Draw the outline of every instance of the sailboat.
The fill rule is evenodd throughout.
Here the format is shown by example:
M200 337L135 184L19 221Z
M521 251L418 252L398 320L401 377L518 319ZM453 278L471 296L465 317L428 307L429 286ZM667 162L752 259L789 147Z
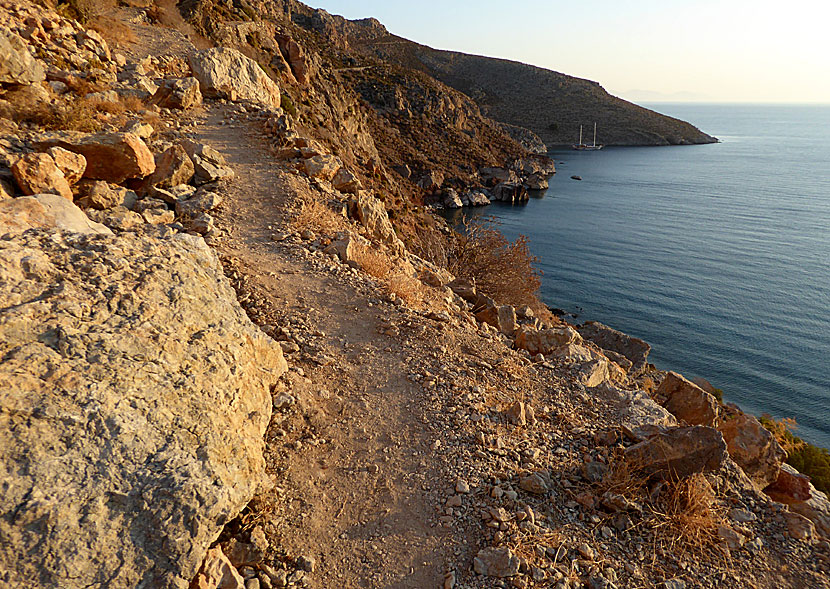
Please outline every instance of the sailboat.
M594 130L593 143L590 145L583 143L583 127L584 126L580 125L579 143L571 147L575 150L582 150L591 151L598 150L602 149L603 145L597 145L596 141L597 123L595 122L594 126Z

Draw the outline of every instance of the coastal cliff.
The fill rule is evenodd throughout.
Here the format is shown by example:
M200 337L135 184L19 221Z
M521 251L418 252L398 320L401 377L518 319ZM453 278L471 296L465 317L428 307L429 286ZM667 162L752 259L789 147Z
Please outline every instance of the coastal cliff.
M122 7L87 15L87 25L26 0L0 0L0 398L2 498L0 517L0 583L11 586L224 588L405 586L457 588L512 587L830 587L830 502L806 477L786 465L778 438L757 420L675 373L655 370L647 343L597 323L574 326L556 318L537 296L539 278L525 240L510 241L486 225L455 233L423 203L518 195L554 172L549 161L509 136L466 96L436 80L389 66L364 75L359 64L346 65L351 26L385 34L376 20L349 24L294 2L182 3L191 24L178 23L170 3Z

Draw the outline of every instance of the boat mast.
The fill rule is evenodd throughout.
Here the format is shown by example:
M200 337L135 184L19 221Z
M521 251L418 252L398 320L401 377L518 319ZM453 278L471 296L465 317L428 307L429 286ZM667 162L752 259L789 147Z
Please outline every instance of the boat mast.
M595 121L594 128L593 147L596 147L596 136L597 124Z
M582 145L583 143L583 136L582 131L583 133L583 128L581 124L580 126L580 130L579 141L578 145Z

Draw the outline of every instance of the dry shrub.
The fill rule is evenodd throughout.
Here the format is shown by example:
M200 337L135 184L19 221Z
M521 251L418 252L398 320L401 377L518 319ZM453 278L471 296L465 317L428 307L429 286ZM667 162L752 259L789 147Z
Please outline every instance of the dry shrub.
M96 15L92 21L87 24L88 28L99 33L111 48L113 48L125 45L135 43L137 39L133 31L129 26L119 19L108 16Z
M106 11L114 8L118 5L116 0L59 0L57 6L57 10L60 15L68 18L72 18L83 24L88 23L96 17Z
M421 281L413 277L400 273L396 273L387 279L387 289L401 299L408 305L415 308L421 307L428 301L427 288Z
M80 100L71 102L50 104L46 102L12 102L13 109L9 117L19 123L26 123L50 130L68 130L88 132L93 132L99 130L102 122L97 118L97 111L88 101Z
M387 277L392 269L392 263L387 254L370 247L360 246L356 251L355 256L355 260L366 273L376 278L383 279Z
M541 285L541 272L534 267L538 259L530 253L527 237L521 236L512 242L496 229L494 220L490 219L485 221L465 222L462 232L445 234L433 228L420 230L409 240L409 247L422 258L450 271L456 277L474 280L479 291L491 297L501 304L508 304L518 307L527 305L544 321L553 321L554 317L538 297L538 291Z
M295 229L299 230L308 229L328 234L333 234L341 230L345 227L345 218L334 211L324 203L318 200L311 198L307 198L301 203L301 207L299 212L292 223Z
M469 279L474 279L478 288L499 302L511 304L515 306L538 304L537 293L541 285L540 272L532 266L538 259L530 253L527 236L519 236L514 242L510 242L505 236L494 227L493 220L477 223L465 223L464 232L451 242L451 247L448 253L448 268L456 276Z
M702 473L696 473L681 480L668 482L651 507L653 514L650 524L659 539L663 539L673 551L680 552L687 551L698 552L719 542L718 529L724 522L722 511L718 504L714 490L706 478Z

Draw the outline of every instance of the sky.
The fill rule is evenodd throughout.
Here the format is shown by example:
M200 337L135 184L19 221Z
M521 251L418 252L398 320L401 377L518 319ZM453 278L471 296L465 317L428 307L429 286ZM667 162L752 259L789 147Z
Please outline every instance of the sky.
M622 0L542 1L464 0L305 0L309 5L352 19L374 16L392 33L435 48L510 59L597 81L612 94L636 101L677 101L830 103L830 2L798 0L757 1L733 0Z

